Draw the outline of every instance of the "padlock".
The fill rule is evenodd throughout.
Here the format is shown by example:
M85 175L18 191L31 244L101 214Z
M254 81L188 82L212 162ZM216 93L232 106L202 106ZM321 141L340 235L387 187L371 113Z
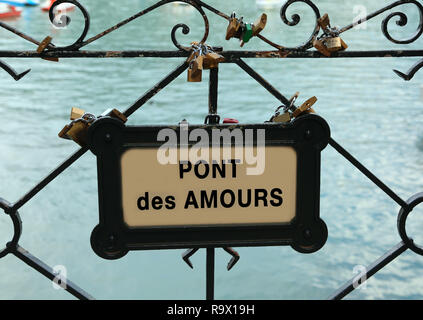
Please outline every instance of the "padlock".
M331 52L328 50L323 41L324 40L317 40L317 39L313 41L313 46L322 54L327 57L329 57L331 56Z
M186 61L188 63L189 63L194 60L196 56L196 52L195 51L191 51L191 52Z
M252 32L253 30L253 36L257 36L265 27L267 23L267 16L264 12L261 16L253 25Z
M98 119L94 115L87 113L83 110L78 108L72 108L70 117L72 121L71 123L67 125L59 132L58 136L61 138L75 141L77 143L83 148L87 143L87 136L88 128ZM125 123L127 122L127 117L117 109L109 109L99 117L108 116L117 119Z
M284 113L277 115L274 116L271 120L272 122L285 123L289 123L291 120L291 114L288 112L284 112Z
M66 139L70 139L74 141L82 147L84 147L87 143L87 132L90 125L89 123L81 119L79 119L69 125L66 125L59 134L59 137L62 138Z
M106 110L99 116L99 118L107 116L117 119L125 123L127 122L127 117L122 113L119 110L110 108Z
M188 82L201 82L202 80L202 71L197 69L195 70L193 69L193 65L190 65L189 69L188 67Z
M315 113L315 112L312 108L313 105L317 102L317 98L315 96L309 99L305 102L298 108L293 112L292 116L295 118L303 114L308 113Z
M241 24L239 20L235 17L235 13L234 12L231 16L228 27L226 33L226 40L229 40L234 37L239 37L240 30Z
M341 44L342 48L339 50L346 50L348 47L348 45L344 42L342 38L341 39Z
M128 119L127 118L125 115L118 110L117 109L113 109L107 114L111 117L119 120L123 122L124 123L126 123Z
M75 107L74 106L71 110L70 120L75 120L81 118L82 118L85 113L85 111L81 109Z
M51 42L53 37L47 36L39 45L37 49L37 53L41 54L47 47ZM59 60L58 58L48 57L44 57L41 59L49 61L58 62Z
M203 63L203 69L210 69L217 68L219 63L225 61L225 58L219 54L218 54L214 52L209 52L204 56Z
M324 30L329 27L330 27L330 19L327 13L326 13L321 17L320 17L317 21L320 27Z
M253 36L253 29L252 24L245 24L244 26L243 33L241 41L240 46L243 47L245 43L249 42L249 41Z
M194 61L193 65L193 69L196 70L197 70L197 69L202 71L203 69L204 55L199 55Z
M338 51L342 49L342 41L340 37L339 36L337 37L327 38L324 40L324 44L329 52L334 52Z
M331 28L330 19L327 13L320 17L317 21L318 25L323 29L324 35L318 39L314 39L313 45L319 52L328 57L330 57L332 52L336 52L338 51L347 49L348 45L339 37L340 31L335 27Z
M82 109L76 108L72 108L71 112L71 116L72 122L64 127L58 134L60 138L73 140L77 143L83 148L87 143L87 135L88 129L93 122L97 119L93 114L85 113ZM75 119L75 118L82 113L84 114L80 117Z

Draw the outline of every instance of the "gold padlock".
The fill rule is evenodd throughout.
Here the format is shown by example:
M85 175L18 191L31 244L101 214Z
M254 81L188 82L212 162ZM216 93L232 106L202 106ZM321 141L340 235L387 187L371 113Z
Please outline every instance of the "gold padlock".
M275 116L272 120L272 122L287 123L291 121L291 116L289 112L285 112L285 113Z
M348 47L348 45L344 42L342 38L341 39L341 44L342 48L339 50L346 50Z
M74 106L71 110L70 120L75 120L81 118L82 118L85 113L85 111L81 109L75 107Z
M328 38L324 40L324 45L326 46L327 50L331 52L335 52L341 50L342 48L342 42L340 37L335 37L331 38Z
M72 122L64 127L59 133L58 136L61 138L75 141L77 143L83 148L87 143L87 134L89 127L98 119L94 115L87 113L83 110L78 108L72 108L70 118ZM117 109L109 109L103 114L99 117L108 116L119 120L126 124L127 120L127 117Z
M123 122L124 123L126 123L128 119L127 118L125 115L118 110L117 109L113 109L109 114L110 117L115 118Z
M324 40L314 40L313 42L313 46L322 54L327 57L329 57L331 56L331 52L328 50L323 41Z
M267 16L264 12L259 19L253 24L253 36L257 36L266 26L267 22Z
M59 134L59 137L62 138L66 139L70 139L74 141L82 147L84 147L87 143L87 131L90 125L82 120L77 121L69 125L65 126Z
M225 39L228 40L229 40L234 37L238 37L236 36L238 35L240 30L241 24L237 18L233 17L230 20L226 33L226 35Z
M315 113L315 112L312 108L312 107L317 101L317 99L314 95L313 97L309 99L305 102L298 108L293 112L292 116L295 118L305 113Z

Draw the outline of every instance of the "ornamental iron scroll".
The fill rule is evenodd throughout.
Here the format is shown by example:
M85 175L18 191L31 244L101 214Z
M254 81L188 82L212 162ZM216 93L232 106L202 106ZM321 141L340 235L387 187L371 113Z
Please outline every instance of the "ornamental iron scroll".
M55 14L59 5L66 3L75 5L82 13L84 18L84 27L82 32L73 44L61 47L54 45L49 38L39 41L5 23L0 21L0 26L37 46L37 51L14 51L0 50L0 58L38 58L47 59L70 58L143 58L147 57L178 58L190 57L192 46L184 46L178 42L176 34L179 29L186 35L190 32L189 26L181 22L172 28L170 37L177 50L167 51L140 50L136 51L92 51L80 49L160 7L173 2L182 2L193 7L202 17L204 24L204 34L198 44L205 44L209 35L209 22L206 11L211 12L230 22L231 17L200 0L162 0L98 34L87 39L90 26L90 14L77 0L56 0L49 12L49 20L57 27L64 27L72 23L70 17L63 13ZM310 36L306 42L295 47L287 47L276 43L260 34L255 36L276 50L270 51L247 51L243 50L225 51L220 47L212 47L225 58L224 63L233 63L237 65L260 84L287 108L296 108L293 99L289 100L241 59L246 58L322 58L397 57L420 57L421 59L405 73L394 69L396 74L405 80L410 80L423 66L423 50L337 51L326 57L320 52L312 49L315 41L326 35L327 31L322 29L319 21L322 17L321 12L314 2L309 0L288 0L281 6L280 17L287 26L297 26L301 19L300 15L294 14L288 19L287 14L288 10L295 2L307 5L314 12L315 24ZM423 248L413 242L406 232L406 220L411 211L423 201L423 193L418 193L406 201L401 198L330 136L328 144L353 165L401 207L398 217L398 230L402 241L367 268L365 279L368 279L408 249L420 255L423 255ZM83 146L13 204L0 197L0 207L12 219L14 230L13 238L0 253L0 258L12 254L51 280L56 276L51 268L19 245L19 241L22 230L22 224L18 211L21 208L45 187L89 150L88 146ZM375 17L407 4L414 5L419 14L418 28L410 38L396 39L389 33L388 26L394 19L399 28L408 24L408 16L400 11L389 13L382 22L382 33L391 42L395 44L408 45L420 38L423 32L423 4L416 0L398 0L345 27L336 29L335 33L339 35ZM185 71L189 68L188 60L184 62L128 107L122 114L126 117L130 116ZM218 68L210 70L210 93L208 119L218 123L217 108L217 90ZM207 299L214 299L214 247L207 247ZM333 294L329 299L342 299L356 288L355 279L351 279ZM79 299L93 299L90 295L67 279L66 290ZM5 62L0 61L0 67L17 81L28 74L30 69L21 73L17 72ZM240 258L231 248L224 249L233 256L229 268ZM190 265L189 258L197 249L184 254L183 258Z
M49 14L50 21L57 27L62 28L68 26L71 22L71 18L65 14L60 14L56 17L57 6L66 3L75 5L82 13L84 17L84 27L80 36L73 44L62 47L57 47L52 43L48 44L42 54L29 51L18 52L14 51L6 51L2 52L2 57L44 57L49 58L90 57L135 57L141 54L145 57L186 57L192 48L181 45L176 38L177 29L182 29L183 34L188 35L191 29L185 24L181 23L174 26L171 31L171 38L174 45L178 48L180 52L138 51L93 51L80 51L80 49L133 21L164 5L175 2L183 2L195 8L203 18L204 24L204 35L199 43L206 43L209 33L209 21L203 8L229 21L231 17L199 0L162 0L96 35L86 40L90 25L90 17L88 11L76 0L57 0L50 9ZM318 52L309 50L313 47L313 41L318 38L321 29L317 21L321 16L320 10L311 0L289 0L281 7L280 16L283 22L289 26L297 26L302 18L297 14L293 14L290 20L287 16L287 12L291 5L297 2L307 4L313 11L316 21L314 28L308 40L304 43L295 47L287 47L277 44L260 34L256 36L269 45L277 49L276 51L231 51L223 52L227 62L233 62L240 58L264 57L269 58L278 58L321 57ZM418 0L399 0L353 23L338 29L339 35L390 10L406 4L413 4L419 13L419 23L416 31L410 38L396 39L389 33L388 26L394 17L399 19L395 23L403 28L408 22L407 14L400 12L392 12L382 22L382 32L389 41L396 44L410 44L420 38L423 32L423 6ZM380 50L376 51L340 52L333 54L333 57L372 57L397 56L405 57L420 56L420 52L403 50L393 51ZM39 46L40 42L31 37L0 21L0 26L26 40ZM405 80L409 80L422 68L423 60L421 60L406 73L395 70L395 72ZM17 80L24 76L29 70L19 76L2 61L0 66Z

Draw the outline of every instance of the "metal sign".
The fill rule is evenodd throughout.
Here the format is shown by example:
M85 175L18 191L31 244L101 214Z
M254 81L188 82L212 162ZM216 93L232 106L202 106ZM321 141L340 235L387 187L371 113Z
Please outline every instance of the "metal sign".
M93 230L91 241L94 251L100 256L107 259L118 259L131 250L186 248L216 246L221 247L238 246L291 245L295 250L305 253L315 252L323 246L327 238L327 228L319 216L320 180L320 153L328 144L330 133L327 123L318 115L307 115L297 119L290 124L269 123L256 125L213 125L191 126L186 123L171 127L138 126L134 127L126 126L118 120L107 117L98 120L89 128L89 147L97 157L100 218L100 224Z

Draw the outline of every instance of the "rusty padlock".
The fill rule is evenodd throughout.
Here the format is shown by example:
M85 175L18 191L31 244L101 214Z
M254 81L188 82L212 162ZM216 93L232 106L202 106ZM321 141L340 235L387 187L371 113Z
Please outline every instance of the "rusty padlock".
M259 19L253 24L253 36L257 36L266 26L267 22L267 16L264 12Z
M37 53L41 54L51 43L53 37L47 36L39 45L37 49ZM60 61L59 60L58 58L48 57L42 57L43 60L51 61L56 62Z
M190 65L188 69L188 74L187 78L188 82L201 82L202 80L202 71L198 69L198 66L195 66L196 64L194 60Z
M202 71L203 69L204 60L204 56L201 52L196 58L194 61L193 68L194 70L198 70Z
M335 27L332 28L330 24L330 19L327 13L320 17L317 21L318 25L323 29L324 35L321 37L313 41L313 45L319 52L328 57L330 57L331 53L347 49L348 45L343 41L339 35L340 31Z
M202 61L203 57L199 60L200 51L199 51L197 42L193 42L192 45L193 46L192 51L187 61L189 64L187 75L187 81L190 82L201 82L202 80L202 67L203 69ZM199 66L198 62L199 63L200 61L201 65Z
M242 24L242 19L244 18L238 19L236 17L235 11L231 16L229 20L229 24L227 28L225 40L229 40L232 38L241 38L241 32L242 32L241 28Z
M317 21L319 26L324 30L329 27L330 27L330 19L327 13L324 14L324 15L320 17Z
M327 57L330 57L331 55L331 53L325 45L323 40L318 40L316 38L313 42L313 46L322 54Z
M218 64L226 60L225 59L225 58L216 52L210 51L204 56L203 63L203 69L207 70L208 69L213 69L218 67Z

